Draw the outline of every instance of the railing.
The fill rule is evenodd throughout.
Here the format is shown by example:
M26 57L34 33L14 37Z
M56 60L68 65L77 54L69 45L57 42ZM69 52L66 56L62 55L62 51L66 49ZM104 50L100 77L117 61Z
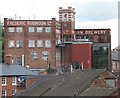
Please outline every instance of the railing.
M69 44L78 43L76 42L81 43L90 43L92 42L88 39L73 39L69 38L65 38L63 39L59 40L61 39L57 40L56 41L56 46L65 46L65 44Z

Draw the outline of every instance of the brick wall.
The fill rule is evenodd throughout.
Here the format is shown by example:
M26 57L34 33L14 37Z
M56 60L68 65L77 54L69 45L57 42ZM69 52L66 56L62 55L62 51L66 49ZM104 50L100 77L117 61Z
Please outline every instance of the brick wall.
M17 28L16 27L15 23L14 25L9 24L9 25L7 24L11 21L6 19L5 19L4 23L5 27L4 43L4 50L5 48L4 53L5 51L4 55L4 59L5 63L8 62L7 55L11 55L14 60L15 65L17 62L17 57L21 57L23 54L25 58L25 65L29 64L30 68L46 68L48 62L52 65L51 66L55 67L56 59L55 60L56 55L55 50L56 49L55 42L55 34L56 30L55 25L55 21L54 17L52 20L47 20L44 22L48 22L50 21L52 25L48 26L51 27L51 31L50 33L46 33L45 30L46 25L42 26L41 27L43 27L43 29L44 27L43 32L39 33L38 34L36 26L37 27L39 27L41 26L40 25L23 25L17 24L18 27L23 27L23 31L19 33L18 34L15 30L15 32L8 32L8 27L13 27ZM23 46L22 48L18 48L14 47L15 48L9 48L8 45L8 41L11 40L15 40L13 41L19 40L23 40ZM42 51L48 51L49 53L48 61L45 61L42 59ZM35 47L33 48L29 48L28 45L28 40L34 40L35 42ZM31 53L33 52L37 52L38 54L38 60L32 60ZM49 48L45 48L45 40L51 40L51 47ZM43 40L43 48L38 48L37 45L37 40ZM35 32L33 33L28 32L28 27L30 26L35 27L35 30ZM21 22L23 21L27 23L27 20L20 20L18 21L14 20L10 20L13 22ZM36 20L37 23L37 21L39 22L40 20ZM16 44L15 45L16 47Z

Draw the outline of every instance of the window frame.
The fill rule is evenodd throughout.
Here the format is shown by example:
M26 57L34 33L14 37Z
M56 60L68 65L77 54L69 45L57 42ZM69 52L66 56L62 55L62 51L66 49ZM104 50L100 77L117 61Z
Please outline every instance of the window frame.
M13 97L16 93L16 89L12 89L12 95ZM14 94L13 92L14 90Z
M43 27L37 27L37 33L42 33L43 31Z
M49 56L49 52L47 51L42 51L42 60L47 61Z
M30 48L34 48L35 46L35 40L28 40L28 47ZM32 42L32 46L31 44Z
M9 40L8 43L8 47L10 48L14 48L15 46L15 41L13 40ZM13 45L11 45L11 42L13 42Z
M17 63L18 65L22 65L22 56L18 56L17 59Z
M31 59L34 60L38 60L38 53L34 51L35 52L31 52Z
M37 40L37 46L38 48L42 48L43 46L43 40Z
M7 90L2 90L2 97L3 97L7 96ZM5 94L3 96L3 91L5 91Z
M30 33L34 33L35 31L35 27L28 27L28 32Z
M2 77L2 86L6 86L7 84L7 77L6 77ZM3 80L3 78L4 78L4 81ZM3 83L3 82L4 82L4 85Z
M23 40L16 40L16 48L22 48L23 46Z
M45 48L51 48L51 40L45 40ZM49 43L49 44L48 45L48 43Z
M23 27L16 27L16 32L19 33L23 32Z
M45 31L46 33L50 33L51 31L51 27L45 27Z
M17 85L17 77L12 77L12 85Z
M11 33L15 32L15 27L8 27L8 32Z

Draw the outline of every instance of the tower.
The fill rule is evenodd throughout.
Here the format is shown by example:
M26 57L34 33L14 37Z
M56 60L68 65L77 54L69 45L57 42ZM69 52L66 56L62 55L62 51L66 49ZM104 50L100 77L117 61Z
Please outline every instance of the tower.
M70 55L71 52L71 40L74 33L75 27L75 8L69 7L66 9L65 9L61 7L59 7L59 21L61 25L61 38L60 36L61 40L61 41L63 45L61 47L60 45L61 53L61 64L64 65L68 65L71 61L71 53ZM69 42L70 44L68 44Z
M66 9L61 8L63 7L59 7L59 20L61 23L62 30L62 34L73 34L74 33L75 25L75 8L69 7Z

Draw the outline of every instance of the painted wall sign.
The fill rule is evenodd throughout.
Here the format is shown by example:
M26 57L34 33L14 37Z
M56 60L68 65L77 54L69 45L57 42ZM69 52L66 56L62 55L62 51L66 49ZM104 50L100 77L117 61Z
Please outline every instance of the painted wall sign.
M9 20L8 22L7 20L7 26L26 26L24 25L31 26L52 26L52 21L18 21L14 20L16 21Z
M75 31L75 34L82 34L89 35L93 35L97 34L98 35L109 34L108 30L78 30L80 31Z

